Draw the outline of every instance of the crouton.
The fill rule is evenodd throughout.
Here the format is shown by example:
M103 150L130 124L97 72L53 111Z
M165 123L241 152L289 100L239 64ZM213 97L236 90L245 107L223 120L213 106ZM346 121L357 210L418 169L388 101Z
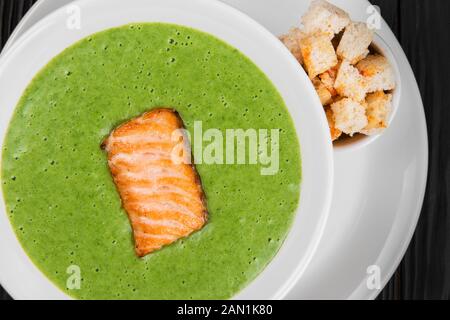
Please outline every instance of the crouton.
M363 101L367 92L367 80L359 73L358 69L354 67L345 59L340 65L335 82L334 86L339 95L350 98L356 101Z
M319 77L321 81L322 82L333 97L337 95L337 92L334 86L337 74L337 72L339 68L339 62L336 66L319 75Z
M333 141L337 140L342 134L342 131L336 128L335 125L333 112L330 107L327 107L325 111L328 122L329 127L332 140Z
M345 98L341 100L330 105L333 112L333 119L335 123L335 128L351 136L359 132L368 125L368 121L365 112L365 102L361 103L353 100L349 98Z
M290 29L289 33L281 36L279 38L290 51L300 64L303 64L303 60L300 48L300 42L304 35L300 29L298 28L294 28Z
M312 81L318 95L323 106L327 105L332 102L332 95L321 81L319 78L314 78Z
M392 108L391 104L392 98L392 94L387 94L383 91L379 91L367 95L366 100L367 103L366 108L366 114L368 121L368 125L360 132L366 135L376 135L381 133L388 125L388 118Z
M368 84L367 87L367 92L371 93L373 92L387 90L385 91L392 90L396 87L394 73L388 61L384 56L378 55L369 55L368 57L360 61L356 66L359 71L366 79Z
M312 1L307 13L302 18L302 23L304 27L304 31L306 34L321 33L326 34L330 40L337 34L343 30L350 22L349 15L341 9L323 0L316 0Z
M347 60L352 64L355 64L366 57L369 53L369 47L373 39L373 31L368 28L366 23L356 22L352 22L346 27L338 47L337 50L337 54L339 58Z
M304 64L310 78L311 79L335 66L338 62L338 60L333 46L329 38L324 34L313 34L315 35L310 35L302 39L300 46Z

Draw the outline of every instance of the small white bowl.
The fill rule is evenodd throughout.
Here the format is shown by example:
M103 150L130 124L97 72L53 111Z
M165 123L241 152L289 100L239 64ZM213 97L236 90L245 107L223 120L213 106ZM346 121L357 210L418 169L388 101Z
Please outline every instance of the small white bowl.
M402 88L399 68L397 62L389 45L377 34L375 34L372 44L374 51L386 57L392 68L395 76L396 88L392 92L393 96L392 103L392 109L389 116L388 123L388 128L381 133L376 135L368 136L361 134L356 135L353 137L349 137L336 141L334 144L335 151L340 152L352 152L358 149L368 146L374 142L386 132L391 124L397 113L401 96Z
M242 13L218 1L206 0L127 0L79 0L54 12L35 25L16 42L0 59L0 88L1 92L0 127L0 141L4 140L8 124L18 100L34 75L56 55L80 39L99 31L133 22L163 22L179 24L207 32L223 40L238 49L258 65L278 89L286 104L295 123L302 150L302 184L300 205L290 232L281 249L265 270L235 298L240 299L276 299L284 297L300 278L310 261L320 241L328 215L332 192L333 178L333 157L328 125L319 100L309 79L289 52L271 33ZM19 299L65 299L70 298L49 281L31 261L20 245L8 220L1 191L0 194L0 282L13 297ZM66 25L68 16L74 12L74 8L81 13L81 29L68 29Z

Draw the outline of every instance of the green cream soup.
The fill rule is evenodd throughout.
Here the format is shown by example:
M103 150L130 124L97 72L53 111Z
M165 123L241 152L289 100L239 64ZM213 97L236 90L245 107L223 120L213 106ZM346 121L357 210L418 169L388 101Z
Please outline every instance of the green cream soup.
M295 128L283 100L271 82L251 61L234 48L212 36L189 28L166 24L134 24L104 31L78 42L54 58L33 80L24 93L12 118L2 152L1 182L9 218L25 251L42 272L62 290L74 298L85 299L219 299L232 297L252 281L275 256L288 232L299 201L301 173L300 150ZM117 125L156 107L171 107L179 112L192 137L196 121L201 121L203 132L214 127L224 132L229 128L254 129L279 129L279 168L275 175L261 175L262 164L196 164L207 199L209 219L204 228L192 235L143 258L135 256L130 224L109 171L105 153L99 148L102 141ZM80 288L74 290L72 277L78 266L81 277Z

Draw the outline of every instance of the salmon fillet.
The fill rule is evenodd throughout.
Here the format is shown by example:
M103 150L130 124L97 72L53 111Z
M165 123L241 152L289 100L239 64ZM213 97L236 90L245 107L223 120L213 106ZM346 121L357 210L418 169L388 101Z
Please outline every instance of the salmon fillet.
M122 201L122 206L126 211L132 226L135 244L136 254L141 257L183 238L202 228L206 222L208 216L205 197L200 179L194 166L185 162L173 161L172 152L177 146L185 154L191 154L189 142L185 135L181 134L178 139L173 139L173 132L179 132L184 127L182 120L176 111L166 108L161 108L153 110L127 122L112 131L108 138L103 142L102 147L107 153L109 167Z

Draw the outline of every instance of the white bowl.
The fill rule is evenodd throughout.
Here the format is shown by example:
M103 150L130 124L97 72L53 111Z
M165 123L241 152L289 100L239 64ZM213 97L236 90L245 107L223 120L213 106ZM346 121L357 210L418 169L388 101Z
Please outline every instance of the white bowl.
M58 10L37 23L12 46L0 60L0 104L0 138L3 142L9 121L16 105L24 90L35 74L60 52L75 42L95 32L134 22L165 22L183 25L207 32L223 40L241 51L260 67L278 89L284 100L295 123L301 146L303 174L300 205L290 232L280 251L263 272L249 285L234 298L239 299L282 299L301 277L318 245L328 214L332 194L333 170L332 145L326 119L319 100L309 79L289 52L272 34L244 14L220 2L209 0L95 0L80 0ZM0 192L0 282L13 297L19 299L65 299L70 298L49 281L30 260L20 245L9 222ZM81 29L68 29L65 24L69 14L73 12L74 5L81 10Z
M375 33L372 45L374 51L385 57L389 61L395 77L396 85L395 89L391 92L393 96L392 101L392 108L387 122L388 124L388 128L379 134L368 136L361 134L346 138L335 142L334 147L337 152L353 152L361 148L369 146L384 134L391 124L396 116L400 101L402 89L402 83L398 64L395 58L392 50L388 44L384 41L382 37Z

